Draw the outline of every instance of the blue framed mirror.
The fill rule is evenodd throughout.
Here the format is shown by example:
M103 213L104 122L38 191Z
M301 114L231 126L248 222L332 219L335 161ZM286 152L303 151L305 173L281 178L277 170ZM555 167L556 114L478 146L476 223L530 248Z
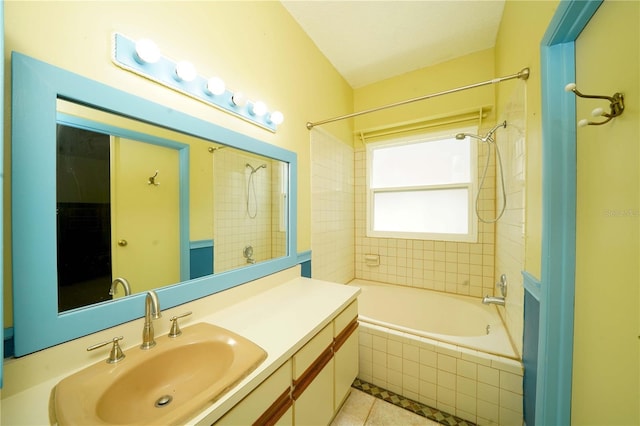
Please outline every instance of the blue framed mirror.
M170 308L265 276L297 264L296 229L297 158L295 153L154 103L15 52L12 56L12 227L14 342L17 357L141 317L143 312L145 291L155 288L163 308ZM57 135L61 125L82 133L86 137L103 136L106 155L113 158L113 141L120 137L135 141L135 146L160 147L174 154L175 174L160 172L150 163L141 185L151 190L168 187L162 179L177 180L175 230L178 254L166 255L176 263L177 276L164 282L158 278L149 279L151 288L132 284L132 294L117 299L93 300L75 305L60 307L61 293L59 282L63 268L59 253L61 201L75 206L80 202L73 197L61 200L58 189L62 187L58 165L67 160L59 156L60 146ZM208 238L194 238L192 231L196 226L195 210L207 212L202 206L196 207L189 201L203 198L189 186L194 155L216 168L214 156L220 155L224 164L235 163L241 170L244 212L251 220L256 217L258 183L262 171L278 178L262 184L270 191L277 217L269 220L274 228L264 232L279 234L278 250L257 259L261 251L241 240L232 250L240 256L240 263L216 267L203 267L204 272L194 272L194 253L208 244ZM64 193L77 192L89 181L98 180L79 175L77 163L66 163L72 190ZM109 240L103 247L111 246L110 267L114 263L118 246L132 248L112 228ZM222 236L228 227L226 222L218 222L216 235ZM113 270L104 274L107 283L120 275ZM149 260L134 258L133 268L147 264ZM79 249L64 258L73 260L90 239ZM72 264L66 272L77 275L78 265ZM115 215L113 205L127 204L119 201L104 209ZM210 214L220 220L224 213L215 211ZM216 174L212 180L224 181L224 176ZM61 104L71 105L71 110L61 108ZM90 111L85 116L77 110ZM141 158L152 158L145 152Z

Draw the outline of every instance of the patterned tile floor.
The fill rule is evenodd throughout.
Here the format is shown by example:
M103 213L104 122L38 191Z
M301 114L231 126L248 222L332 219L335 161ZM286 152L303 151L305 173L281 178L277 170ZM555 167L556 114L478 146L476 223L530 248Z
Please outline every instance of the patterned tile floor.
M426 418L444 425L455 426L475 426L475 424L439 410L409 399L385 389L376 386L356 378L352 385L352 387L368 394Z

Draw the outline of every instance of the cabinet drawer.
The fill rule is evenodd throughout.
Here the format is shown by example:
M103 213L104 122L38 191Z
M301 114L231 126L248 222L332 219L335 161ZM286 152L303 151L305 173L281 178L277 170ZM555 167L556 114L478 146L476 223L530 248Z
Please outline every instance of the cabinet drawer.
M350 324L352 320L358 316L358 310L357 299L348 306L335 318L334 323L334 337L337 337L340 333L343 330Z
M293 356L293 380L299 379L302 375L321 355L326 349L332 345L333 339L333 325L329 324L319 332L302 348Z

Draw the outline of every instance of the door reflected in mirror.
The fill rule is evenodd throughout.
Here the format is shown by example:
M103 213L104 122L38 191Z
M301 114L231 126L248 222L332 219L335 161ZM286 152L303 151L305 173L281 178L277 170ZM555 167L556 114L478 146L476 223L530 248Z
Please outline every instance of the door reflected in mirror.
M119 278L126 280L134 294L221 272L248 266L287 255L288 163L90 108L58 99L56 184L57 222L58 310L63 312L125 296L124 286L119 285L110 293L113 281Z

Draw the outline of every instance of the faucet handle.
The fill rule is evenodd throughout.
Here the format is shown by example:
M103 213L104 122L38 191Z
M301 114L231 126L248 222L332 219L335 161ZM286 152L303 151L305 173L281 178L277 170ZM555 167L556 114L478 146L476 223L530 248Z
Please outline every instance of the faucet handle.
M500 277L500 281L496 283L496 287L500 290L502 297L506 297L507 295L507 279L506 274L502 274Z
M177 337L182 334L182 330L181 332L177 319L185 317L190 315L193 313L190 311L180 315L171 317L170 320L172 323L170 331L168 335L168 337L173 338Z
M87 351L91 351L105 346L111 344L113 344L108 358L106 362L110 364L113 364L118 362L125 358L125 355L121 349L119 343L119 341L123 339L123 335L118 337L114 337L112 340L99 343L91 346L86 349Z

